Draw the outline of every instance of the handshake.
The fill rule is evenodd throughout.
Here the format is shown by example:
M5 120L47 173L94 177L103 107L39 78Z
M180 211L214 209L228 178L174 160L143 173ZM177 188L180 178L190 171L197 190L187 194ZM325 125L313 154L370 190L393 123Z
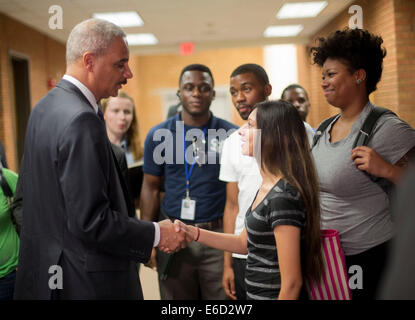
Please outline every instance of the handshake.
M158 245L159 250L169 253L177 252L181 249L186 248L187 244L197 239L197 228L185 224L179 220L175 220L173 224L168 218L159 222L160 230L160 241Z

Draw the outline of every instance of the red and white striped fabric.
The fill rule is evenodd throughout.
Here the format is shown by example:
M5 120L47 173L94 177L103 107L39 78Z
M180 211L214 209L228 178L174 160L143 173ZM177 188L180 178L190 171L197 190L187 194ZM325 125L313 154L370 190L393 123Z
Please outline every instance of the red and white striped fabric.
M345 256L340 244L340 238L337 230L321 230L322 240L322 253L324 268L320 282L310 281L312 280L306 281L307 289L311 300L351 300L351 291L348 284L348 275L346 269Z

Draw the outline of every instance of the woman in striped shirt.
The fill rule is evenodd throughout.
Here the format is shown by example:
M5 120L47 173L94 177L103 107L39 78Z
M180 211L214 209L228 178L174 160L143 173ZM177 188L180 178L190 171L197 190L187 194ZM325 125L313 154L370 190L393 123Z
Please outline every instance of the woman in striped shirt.
M255 157L258 162L262 179L262 183L253 203L246 214L245 229L240 235L218 233L184 225L181 221L176 221L194 240L219 249L248 255L245 278L248 299L299 299L304 276L316 279L320 277L322 265L320 243L320 211L317 179L305 129L298 111L288 102L279 100L261 102L249 117L247 125L241 128L240 133L242 137L242 154Z

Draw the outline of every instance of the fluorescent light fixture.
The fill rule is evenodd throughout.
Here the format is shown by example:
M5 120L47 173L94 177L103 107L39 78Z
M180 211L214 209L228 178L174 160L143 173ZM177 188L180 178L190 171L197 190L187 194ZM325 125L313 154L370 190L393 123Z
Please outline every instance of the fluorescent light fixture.
M139 16L137 12L133 11L128 11L126 12L119 12L99 13L95 13L93 14L93 18L101 19L109 21L119 26L120 27L133 27L142 26L144 23L140 16Z
M278 19L303 18L310 18L315 17L327 6L328 2L326 1L318 1L314 2L307 2L289 3L285 3L281 8L275 17Z
M303 30L303 26L301 25L286 25L282 26L269 26L264 32L264 36L267 37L285 37L296 36Z
M141 33L137 34L127 34L127 41L129 45L154 45L158 43L158 39L151 33Z

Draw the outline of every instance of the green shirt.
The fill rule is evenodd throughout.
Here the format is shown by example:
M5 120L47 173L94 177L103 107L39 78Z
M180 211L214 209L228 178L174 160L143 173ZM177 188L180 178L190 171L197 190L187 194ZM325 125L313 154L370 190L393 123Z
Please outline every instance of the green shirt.
M7 200L3 192L2 188L0 188L0 278L4 277L17 268L19 245L19 238L12 221L11 214ZM18 176L17 174L7 169L3 169L3 175L13 193L15 192Z

